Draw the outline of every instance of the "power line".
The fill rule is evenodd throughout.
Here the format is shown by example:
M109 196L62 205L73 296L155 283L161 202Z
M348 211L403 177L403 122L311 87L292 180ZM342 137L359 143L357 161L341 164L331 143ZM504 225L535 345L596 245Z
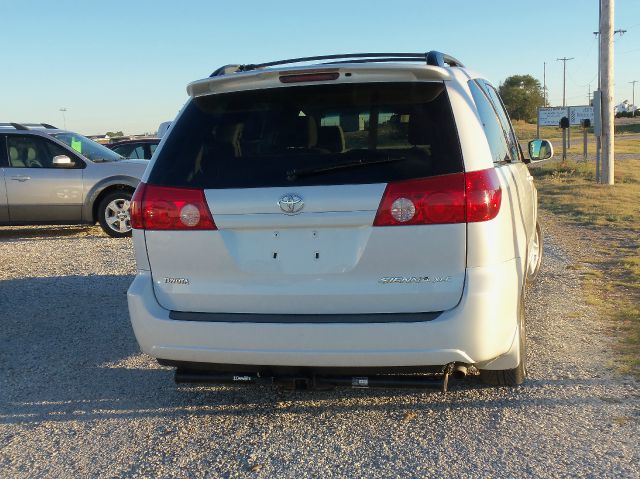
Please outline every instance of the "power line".
M566 73L568 77L574 85L580 87L584 87L589 85L594 82L597 76L597 72L587 83L578 83L573 77L570 73Z
M596 51L596 48L599 44L598 40L597 35L594 37L590 47L586 54L580 57L585 61L576 65L576 69L574 69L574 73L584 76L587 69L586 64L592 60L593 55ZM571 74L568 72L569 79L573 78ZM584 86L583 84L579 86Z

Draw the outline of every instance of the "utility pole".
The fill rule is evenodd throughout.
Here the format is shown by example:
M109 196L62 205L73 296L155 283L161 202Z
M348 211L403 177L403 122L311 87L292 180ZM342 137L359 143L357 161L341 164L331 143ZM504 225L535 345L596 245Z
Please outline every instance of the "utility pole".
M574 59L573 57L571 58L563 57L565 58L558 58L557 61L563 61L563 105L561 106L565 107L566 105L566 62Z
M565 58L560 58L556 60L559 61L563 61L563 105L561 106L565 107L566 105L566 100L565 102L566 94L566 62L571 60L575 58L571 58L563 57ZM567 138L567 143L569 149L571 147L570 132L570 125L566 130Z
M602 39L600 35L602 31L602 12L603 0L598 0L599 8L599 30L592 33L599 39L598 56L598 77L597 90L602 93L602 81L601 77L602 57ZM601 154L602 154L602 136L598 135L596 138L596 182L600 183L602 179ZM618 34L622 36L627 31L623 29L614 30L613 34Z
M598 121L601 122L601 63L600 32L601 27L600 24L602 5L600 0L598 0L599 12L598 26L599 30L593 33L598 41L598 51L597 86L598 97L597 106L599 111L595 111L596 103L596 96L594 93L594 115L598 115L599 119ZM601 183L601 133L596 133L596 154L595 177L596 183Z
M634 80L630 82L628 82L632 84L632 110L633 108L632 116L635 117L635 112L637 108L635 104L635 84L638 83L638 80Z
M613 43L614 29L614 6L615 0L601 0L600 34L600 47L602 63L602 72L601 76L602 88L602 179L605 184L614 185L614 117L613 113L614 71L614 47Z

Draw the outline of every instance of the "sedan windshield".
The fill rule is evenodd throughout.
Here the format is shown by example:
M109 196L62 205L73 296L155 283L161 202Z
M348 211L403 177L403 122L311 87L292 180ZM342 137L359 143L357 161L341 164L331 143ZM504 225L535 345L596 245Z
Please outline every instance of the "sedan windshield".
M65 132L53 135L54 137L70 146L70 147L87 158L95 162L110 161L117 161L122 159L122 156L100 144L83 136L76 133Z

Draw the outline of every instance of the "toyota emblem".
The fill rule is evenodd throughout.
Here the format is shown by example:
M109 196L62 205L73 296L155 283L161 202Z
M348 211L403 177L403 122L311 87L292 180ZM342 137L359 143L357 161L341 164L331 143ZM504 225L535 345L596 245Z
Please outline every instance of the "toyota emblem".
M304 205L304 201L299 195L295 194L287 194L279 198L278 205L283 212L288 215L293 215L297 214L302 211Z

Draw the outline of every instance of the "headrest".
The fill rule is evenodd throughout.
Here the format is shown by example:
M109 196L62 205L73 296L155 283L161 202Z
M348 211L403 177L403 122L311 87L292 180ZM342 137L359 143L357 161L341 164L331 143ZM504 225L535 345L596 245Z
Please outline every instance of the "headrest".
M36 159L36 150L32 147L28 147L27 152L27 161L32 161Z
M340 126L321 126L318 130L318 138L317 147L328 150L333 153L336 152L342 152L345 148L345 143L344 132Z
M233 143L238 141L241 135L244 125L241 123L223 123L216 128L215 136L216 142L229 142Z
M310 148L315 147L318 141L318 133L315 120L311 117L305 116L296 116L298 117L288 118L279 125L278 146L286 148Z
M19 155L18 151L16 147L10 147L9 150L10 159L12 162L18 160Z

